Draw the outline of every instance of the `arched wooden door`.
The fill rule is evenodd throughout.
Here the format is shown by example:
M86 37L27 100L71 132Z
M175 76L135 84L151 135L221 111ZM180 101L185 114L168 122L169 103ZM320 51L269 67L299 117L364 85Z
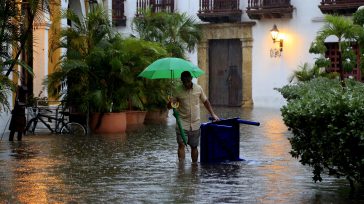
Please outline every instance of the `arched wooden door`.
M242 100L242 54L241 41L238 39L223 39L221 40L210 40L209 43L209 99L212 105L223 106L241 106Z

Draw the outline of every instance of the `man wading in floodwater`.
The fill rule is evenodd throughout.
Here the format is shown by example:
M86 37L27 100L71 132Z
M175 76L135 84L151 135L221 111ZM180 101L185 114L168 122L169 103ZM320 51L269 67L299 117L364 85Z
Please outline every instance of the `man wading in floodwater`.
M202 88L198 85L192 82L192 77L189 71L184 71L181 76L182 85L178 87L176 92L175 97L170 99L169 107L178 102L179 106L177 109L179 113L181 124L187 138L187 143L191 149L191 154L192 162L197 162L198 158L198 148L200 137L200 100L204 105L205 107L211 115L214 120L219 120L219 118L214 112ZM185 160L185 146L181 136L180 130L177 125L176 130L178 149L178 157L180 162Z

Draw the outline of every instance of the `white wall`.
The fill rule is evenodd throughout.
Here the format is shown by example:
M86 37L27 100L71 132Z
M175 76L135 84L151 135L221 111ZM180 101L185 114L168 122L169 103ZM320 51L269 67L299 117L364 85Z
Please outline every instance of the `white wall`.
M279 93L273 89L277 87L281 87L287 84L289 76L301 65L306 62L312 64L315 57L316 56L308 52L311 43L314 39L317 32L323 25L322 21L312 21L323 16L318 7L319 1L309 0L304 1L300 0L292 0L291 3L295 8L292 19L275 19L255 20L256 24L253 28L253 96L254 106L275 107L281 107L285 102ZM269 52L274 46L270 35L270 31L275 23L280 32L285 34L282 57L277 58L271 58ZM244 15L243 20L249 20L247 15Z
M8 137L7 137L9 130L8 131L10 120L11 115L10 111L6 112L1 112L0 115L0 142L2 137L2 140L8 140ZM8 100L11 101L11 93ZM4 137L3 135L4 133ZM12 107L12 104L11 105Z
M131 33L132 35L132 28L131 30L132 21L135 16L136 12L136 1L134 0L132 1L125 1L124 4L124 14L126 17L126 26L120 26L116 27L117 32L118 32L127 37L128 35L129 37Z
M273 107L278 108L285 104L285 100L281 97L280 93L273 89L278 88L288 84L288 78L299 66L306 62L312 64L315 56L308 52L310 44L315 37L318 30L322 27L323 23L319 20L323 15L318 7L320 1L310 0L303 1L301 0L291 0L291 3L295 8L292 19L273 19L251 20L246 14L247 0L240 0L240 7L243 11L242 21L255 21L256 25L253 28L253 88L253 98L254 106L259 107ZM275 47L270 36L270 31L275 23L277 25L280 32L285 34L283 52L281 57L275 58L270 58L270 49ZM176 9L180 12L187 12L188 14L196 17L197 21L201 22L197 16L199 5L199 1L193 0L176 0ZM130 26L131 21L135 14L136 1L126 1L125 6L127 21L127 27L118 27L118 31L127 35L131 32ZM193 63L197 63L197 55L195 52L190 54L190 59Z
M310 44L323 24L319 19L324 17L318 7L320 1L314 0L291 0L291 4L296 8L291 19L273 19L253 20L257 23L253 28L253 76L253 98L254 106L259 107L281 107L285 102L279 93L273 89L277 87L281 87L287 84L289 76L301 65L306 62L313 63L315 56L307 52ZM273 27L273 23L277 25L280 32L285 34L286 38L284 42L283 55L279 58L271 58L269 52L274 45L270 36L270 31ZM125 14L127 18L127 27L116 27L117 31L128 37L131 33L131 22L135 15L136 7L136 0L127 0L125 3ZM176 0L176 4L175 8L180 12L186 12L190 15L194 16L200 22L197 16L199 5L199 1L195 0ZM62 0L62 8L65 9L68 1L71 2L73 8L79 11L78 14L81 15L85 13L84 0ZM242 21L252 21L246 14L247 0L240 0L240 7L243 11ZM5 124L8 118L5 114L0 114L0 132ZM193 63L197 64L197 55L194 51L189 58ZM106 7L111 7L111 0L102 0ZM62 24L66 27L66 20L62 20Z

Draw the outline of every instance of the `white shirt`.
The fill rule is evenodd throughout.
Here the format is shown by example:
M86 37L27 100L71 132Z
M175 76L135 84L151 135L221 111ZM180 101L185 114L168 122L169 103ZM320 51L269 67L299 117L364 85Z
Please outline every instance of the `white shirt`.
M181 122L183 129L190 131L198 130L200 127L200 100L203 104L207 99L207 98L202 88L198 85L193 83L192 89L186 90L183 85L182 85L178 87L176 93L177 91L176 97L179 103L179 106L177 110L179 113Z

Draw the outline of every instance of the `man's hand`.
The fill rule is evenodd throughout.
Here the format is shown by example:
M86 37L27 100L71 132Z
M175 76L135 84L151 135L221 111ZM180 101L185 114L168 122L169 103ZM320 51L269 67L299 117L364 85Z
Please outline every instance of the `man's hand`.
M178 108L179 107L179 103L176 98L169 96L168 97L168 107L169 109L174 108Z
M211 117L212 117L212 121L219 121L220 119L217 115L213 113Z

